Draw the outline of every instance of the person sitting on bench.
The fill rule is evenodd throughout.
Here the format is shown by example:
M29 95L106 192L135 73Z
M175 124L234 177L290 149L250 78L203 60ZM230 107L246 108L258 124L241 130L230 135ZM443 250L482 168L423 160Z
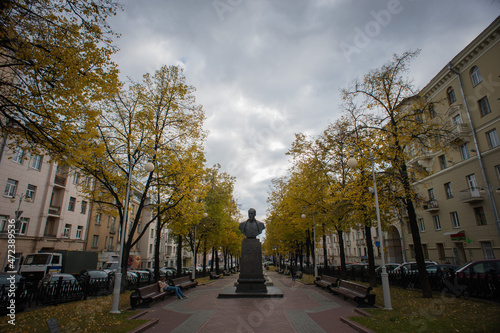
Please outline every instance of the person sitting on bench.
M158 281L158 282L160 289L162 292L167 291L174 291L178 299L184 299L189 298L186 296L182 294L181 288L175 286L171 286L166 282L166 278L165 277L161 277L160 281Z

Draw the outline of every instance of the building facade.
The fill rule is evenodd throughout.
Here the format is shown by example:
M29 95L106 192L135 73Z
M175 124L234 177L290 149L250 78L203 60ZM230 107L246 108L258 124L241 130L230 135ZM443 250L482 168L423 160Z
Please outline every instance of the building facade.
M500 19L497 19L465 48L422 89L421 93L433 106L429 111L429 118L438 117L448 124L451 134L447 139L447 146L441 151L425 152L412 162L430 171L431 175L415 183L415 187L424 201L417 213L420 233L425 257L438 262L460 265L473 260L496 258L500 258L500 228L498 214L500 206L500 60ZM405 249L408 258L414 258L413 243L408 229L403 234L407 245Z
M78 171L65 166L61 166L54 162L47 156L31 154L21 147L9 148L8 142L4 141L0 152L1 156L0 165L0 186L3 190L3 194L0 198L0 259L5 267L7 263L8 224L18 216L16 229L15 248L16 265L18 269L20 258L28 253L61 249L76 250L83 250L90 207L88 200L78 194L78 184L89 179L81 177Z

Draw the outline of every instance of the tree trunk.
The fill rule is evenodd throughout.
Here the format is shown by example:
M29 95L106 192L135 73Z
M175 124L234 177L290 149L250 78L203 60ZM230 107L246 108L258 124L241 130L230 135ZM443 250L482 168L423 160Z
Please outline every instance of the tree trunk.
M177 254L176 259L177 257L177 277L180 277L182 274L182 236L180 235L178 235Z
M370 286L375 287L376 287L377 283L376 275L375 270L375 265L374 254L372 238L371 232L371 228L369 225L365 225L365 230L366 242L368 261L369 269L368 267L369 273L369 280Z
M323 269L326 270L328 269L328 255L326 237L325 228L325 224L322 224L323 240Z
M341 263L340 277L341 279L345 279L347 275L347 273L345 257L344 243L343 236L343 232L342 230L338 230L339 242L340 255Z
M412 234L413 242L415 253L415 257L417 265L419 278L422 290L422 294L424 298L433 298L432 291L428 277L425 263L425 259L422 247L415 209L412 199L410 187L410 181L407 170L406 164L401 162L400 174L402 178L405 195L405 203L408 214L410 227Z

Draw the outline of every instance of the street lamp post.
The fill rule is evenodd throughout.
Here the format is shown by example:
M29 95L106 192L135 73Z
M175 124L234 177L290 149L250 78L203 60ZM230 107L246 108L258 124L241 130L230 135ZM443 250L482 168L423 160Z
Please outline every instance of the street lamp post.
M130 194L132 167L132 161L130 161L128 168L128 175L126 191L125 205L124 214L124 218L121 230L120 249L120 255L118 259L118 268L115 276L113 294L112 310L109 313L118 314L122 312L119 309L119 301L120 295L121 283L123 272L122 265L124 245L124 240L126 235L126 231L128 220L129 198ZM153 163L149 162L145 164L145 169L147 172L151 172L155 169Z
M372 167L373 185L374 191L374 195L378 228L378 232L380 240L381 256L382 263L381 267L382 273L381 272L382 285L384 300L384 309L388 310L392 310L391 298L390 293L388 275L386 267L384 252L384 240L381 228L380 214L379 209L378 197L376 180L374 160L372 151L370 151L370 159ZM357 160L352 157L347 162L349 167L357 167Z
M315 233L315 213L313 210L312 214L313 218L313 261L314 273L315 279L317 275L318 277L318 272L316 262L316 252ZM306 218L306 214L304 212L301 214L301 218L304 219ZM302 207L302 210L304 210L304 207Z
M196 241L197 239L197 224L195 224L194 229L194 234L193 251L194 249L193 258L193 263L192 280L194 281L196 277L197 259L197 249L198 249ZM205 218L209 215L206 213L207 212L203 213L203 218Z

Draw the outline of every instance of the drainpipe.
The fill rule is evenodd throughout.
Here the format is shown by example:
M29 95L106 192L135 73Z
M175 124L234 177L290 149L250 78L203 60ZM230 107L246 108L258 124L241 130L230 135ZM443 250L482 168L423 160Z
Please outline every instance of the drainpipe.
M498 234L500 235L500 219L497 210L492 191L489 185L484 166L482 159L482 155L479 149L478 145L475 131L470 114L470 111L467 102L463 87L461 78L460 73L453 68L450 61L447 66L449 70L457 75L461 92L465 107L466 112L474 143L475 148L477 153L478 160L480 168L485 184L485 186L490 203L495 222L497 229Z

